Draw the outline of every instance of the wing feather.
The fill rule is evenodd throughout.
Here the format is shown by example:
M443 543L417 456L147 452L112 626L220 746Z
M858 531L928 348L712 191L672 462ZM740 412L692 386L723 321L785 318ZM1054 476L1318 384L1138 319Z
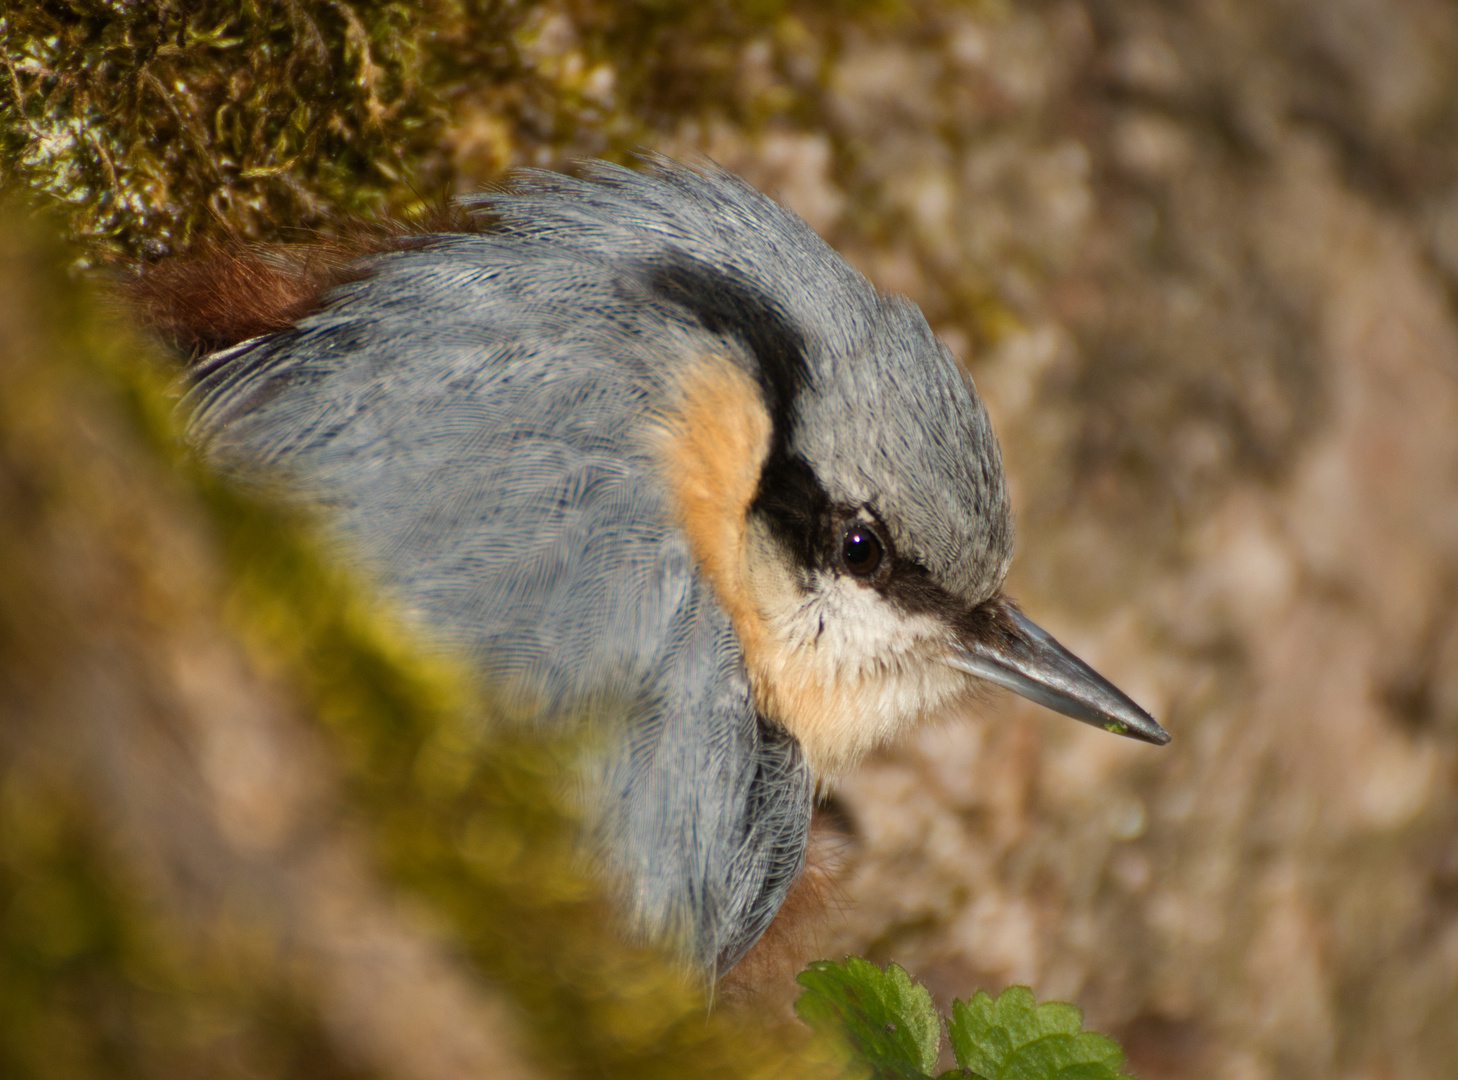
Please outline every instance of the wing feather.
M801 866L813 784L793 742L757 717L735 636L670 516L643 433L643 419L665 392L664 358L702 330L666 319L645 329L613 268L573 258L524 257L510 236L445 237L429 248L378 257L370 277L339 289L325 309L286 332L249 342L202 363L187 401L191 440L219 466L320 506L341 551L367 569L440 646L468 653L492 693L547 724L613 707L628 719L591 767L591 834L641 933L681 943L705 968L725 970L767 926Z

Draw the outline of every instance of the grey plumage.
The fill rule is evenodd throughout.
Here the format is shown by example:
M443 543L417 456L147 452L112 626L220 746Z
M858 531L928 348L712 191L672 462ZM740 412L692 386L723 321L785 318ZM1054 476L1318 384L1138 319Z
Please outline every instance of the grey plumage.
M1001 463L985 410L956 364L909 301L881 296L795 216L724 171L655 161L646 173L594 163L579 180L548 173L520 174L511 190L464 200L495 220L485 233L434 236L418 248L369 257L367 278L336 288L323 310L281 333L244 343L199 364L186 403L191 441L219 467L281 486L292 497L320 505L342 552L366 568L439 646L466 653L507 711L549 726L596 715L627 717L621 730L605 734L584 792L595 843L641 933L678 942L705 969L724 971L760 936L801 869L816 777L782 716L765 716L737 625L691 542L664 476L658 432L676 407L684 368L705 355L722 358L757 386L771 432L749 515L764 517L805 593L837 572L811 537L844 508L861 508L905 565L882 589L899 611L979 610L995 603L1013 544Z

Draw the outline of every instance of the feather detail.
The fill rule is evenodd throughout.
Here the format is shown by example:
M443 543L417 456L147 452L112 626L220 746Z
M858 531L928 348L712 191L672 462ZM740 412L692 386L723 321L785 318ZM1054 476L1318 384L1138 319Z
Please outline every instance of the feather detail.
M490 214L471 213L455 202L443 200L413 217L346 221L336 234L297 244L250 244L233 237L212 242L187 255L146 264L121 290L121 301L138 322L191 361L255 337L282 331L323 307L332 288L370 276L367 256L424 247L441 235L479 232L490 226Z
M841 911L846 901L837 880L844 866L848 837L836 821L836 815L817 809L811 824L804 871L791 888L774 920L747 954L721 979L716 988L716 1000L728 1007L789 1007L797 988L795 975L821 952L823 934L831 911Z

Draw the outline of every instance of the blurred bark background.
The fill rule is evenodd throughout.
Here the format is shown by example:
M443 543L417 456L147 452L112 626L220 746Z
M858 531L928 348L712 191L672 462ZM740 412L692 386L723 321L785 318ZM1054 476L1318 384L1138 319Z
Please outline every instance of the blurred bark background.
M414 23L390 5L330 4L363 28L335 52L323 30L318 63L338 77L338 100L288 114L309 138L236 140L226 155L169 187L128 177L179 174L135 139L104 155L109 117L82 110L57 38L6 17L8 177L71 205L70 230L89 265L183 251L218 230L267 241L328 225L336 211L408 206L444 188L471 188L516 164L559 165L586 153L621 158L631 145L712 156L792 206L883 288L909 294L971 370L1002 435L1021 531L1011 590L1036 618L1165 721L1176 742L1157 752L1004 700L871 761L835 791L832 819L843 832L842 909L825 929L823 950L899 961L946 999L1017 982L1084 1006L1091 1026L1120 1036L1142 1078L1449 1078L1458 1068L1458 68L1458 8L1445 0L1068 0L1025 2L611 4L581 1L428 6ZM393 1029L350 993L348 965L310 977L333 991L269 1005L313 1065L284 1067L261 1052L240 1075L448 1074L384 1048ZM309 867L271 806L336 805L316 770L259 772L204 849L245 853L303 897ZM402 1054L509 1054L510 1039L470 1043L500 1007L453 958L444 930L398 929L398 913L367 924L409 940L401 1001L446 994L465 1043L402 1036ZM195 16L158 4L151 50L123 42L132 66L213 62ZM263 69L189 84L201 122L265 97ZM226 723L230 762L273 720L228 707L227 681L206 680ZM320 147L363 148L339 176L288 164ZM259 931L262 940L336 927L336 915L299 909L291 929ZM166 559L184 531L162 523L135 559ZM133 601L127 585L97 622L175 608ZM167 638L204 650L208 638L152 613ZM143 17L97 2L88 26ZM148 787L141 774L105 766L119 792ZM374 911L365 869L349 902ZM21 666L19 633L0 638L8 663ZM93 117L86 140L56 117ZM132 68L89 69L94 87ZM200 122L203 143L236 128ZM160 662L150 645L123 672ZM31 787L6 779L7 807ZM128 735L117 761L143 753ZM4 531L24 520L4 502ZM32 305L10 286L0 303Z

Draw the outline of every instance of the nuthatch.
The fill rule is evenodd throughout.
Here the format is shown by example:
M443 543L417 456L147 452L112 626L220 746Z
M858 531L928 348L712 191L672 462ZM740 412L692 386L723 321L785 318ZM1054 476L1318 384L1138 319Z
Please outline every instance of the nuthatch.
M794 215L717 166L684 167L656 157L645 172L592 163L581 178L524 172L509 191L465 197L464 205L491 218L480 233L438 233L366 259L311 315L203 359L187 396L190 438L207 457L231 472L282 478L289 493L319 506L341 550L371 573L432 640L468 656L497 701L549 728L601 712L628 718L606 735L584 796L595 849L639 933L676 944L708 972L726 972L764 932L802 869L816 787L919 724L962 711L983 683L996 683L1062 713L1154 744L1170 738L1149 715L1040 629L1001 594L1014 537L999 448L975 388L911 302L879 293Z

